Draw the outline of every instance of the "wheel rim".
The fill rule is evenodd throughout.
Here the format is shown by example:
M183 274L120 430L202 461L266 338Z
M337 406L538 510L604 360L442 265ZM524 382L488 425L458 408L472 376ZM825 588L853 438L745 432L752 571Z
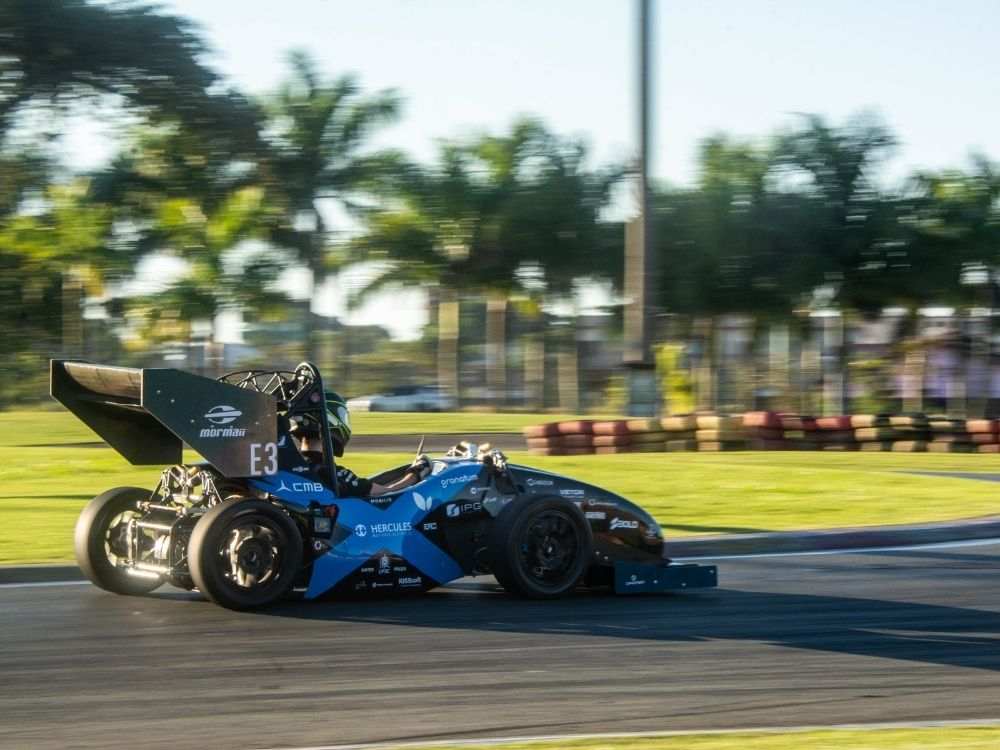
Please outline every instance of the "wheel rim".
M547 511L531 518L521 535L519 558L522 571L537 584L544 586L557 586L563 584L575 568L581 545L580 533L573 519L567 514L561 511Z
M124 561L129 558L132 545L133 522L142 515L136 511L124 511L110 519L104 537L104 551L107 561L114 567L124 567Z
M284 532L269 520L259 515L248 518L242 518L232 524L220 538L218 561L223 576L233 585L245 591L254 591L267 588L278 581L283 567L288 540Z

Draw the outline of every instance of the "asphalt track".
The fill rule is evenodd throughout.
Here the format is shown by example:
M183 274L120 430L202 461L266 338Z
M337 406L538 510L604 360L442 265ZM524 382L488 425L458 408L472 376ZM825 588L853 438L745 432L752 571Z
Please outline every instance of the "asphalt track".
M719 590L621 598L585 593L550 603L516 601L499 592L491 579L465 580L423 596L392 600L290 603L261 614L241 614L218 608L195 594L167 588L145 597L115 597L88 584L0 585L0 748L279 748L482 737L898 722L1000 720L1000 543L862 553L720 559Z

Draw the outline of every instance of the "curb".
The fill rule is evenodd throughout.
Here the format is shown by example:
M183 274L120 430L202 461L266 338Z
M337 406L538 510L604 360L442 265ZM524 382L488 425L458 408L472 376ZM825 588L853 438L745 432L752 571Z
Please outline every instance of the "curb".
M664 554L674 559L702 557L708 558L760 554L846 551L885 547L903 547L1000 538L1000 516L987 516L952 522L827 530L713 536L667 541L664 545ZM76 564L39 564L18 566L0 566L0 584L39 583L86 580Z
M65 564L42 564L11 566L0 566L0 585L7 584L34 583L47 583L59 581L79 581L86 580L78 565L67 563Z
M665 541L664 553L673 558L698 557L710 557L803 552L842 551L883 547L903 547L1000 538L1000 516L988 516L951 522L822 530L715 536Z

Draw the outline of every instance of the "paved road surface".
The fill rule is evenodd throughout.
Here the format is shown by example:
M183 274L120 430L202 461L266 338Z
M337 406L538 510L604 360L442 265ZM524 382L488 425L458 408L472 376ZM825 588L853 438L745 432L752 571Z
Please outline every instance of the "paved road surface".
M221 609L192 594L170 589L142 598L116 597L86 585L0 588L0 748L263 748L442 738L903 721L1000 719L1000 545L898 552L720 560L720 590L631 598L584 595L553 603L516 602L497 592L490 579L462 582L415 599L375 602L292 603L263 614L240 614Z

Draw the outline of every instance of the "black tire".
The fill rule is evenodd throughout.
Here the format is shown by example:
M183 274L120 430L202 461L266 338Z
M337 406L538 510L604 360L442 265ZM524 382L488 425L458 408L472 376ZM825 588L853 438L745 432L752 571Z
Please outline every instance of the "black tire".
M301 536L293 520L283 510L271 503L259 500L236 497L227 500L211 508L196 522L189 545L189 566L195 586L211 601L233 610L250 610L266 608L283 599L293 588L303 560L303 545Z
M74 535L74 551L79 566L89 580L102 589L124 595L138 595L150 592L163 584L163 578L148 578L134 576L128 573L124 563L127 552L127 528L129 520L143 515L138 507L139 502L151 499L150 491L135 487L120 487L109 490L94 498L84 509L78 519Z
M594 546L592 532L582 512L575 504L561 497L533 498L526 497L513 501L500 514L495 522L489 552L494 575L505 590L516 596L533 599L553 599L562 597L578 585L588 570L593 554Z

